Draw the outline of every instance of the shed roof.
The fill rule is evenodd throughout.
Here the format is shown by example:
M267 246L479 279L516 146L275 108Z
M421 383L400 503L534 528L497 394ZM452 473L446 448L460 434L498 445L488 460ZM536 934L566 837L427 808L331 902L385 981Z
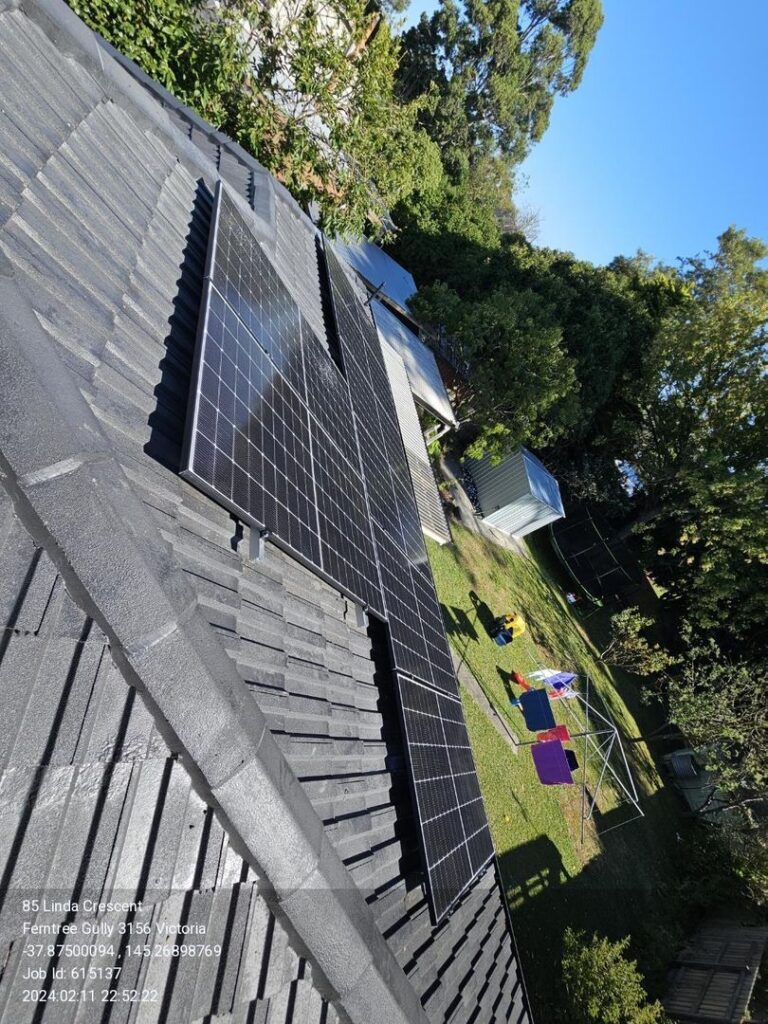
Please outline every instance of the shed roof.
M410 330L384 304L374 299L371 304L380 337L403 361L413 395L420 404L445 424L454 426L457 422L448 393L434 355L425 343Z
M441 927L433 928L418 880L415 838L389 684L367 633L359 628L340 594L273 547L262 564L247 559L248 536L237 546L228 514L177 476L213 184L221 175L240 182L243 199L304 315L322 325L313 230L294 203L252 159L129 67L131 78L59 0L0 6L0 251L0 602L7 624L0 638L0 708L4 722L0 788L3 888L9 888L0 908L0 1007L15 1007L22 973L19 892L53 885L62 900L91 894L140 898L149 921L204 924L223 947L215 961L137 961L131 979L158 990L158 1003L123 1006L121 1019L163 1020L410 1021L528 1020L522 979L495 870L488 869ZM62 1020L61 1007L46 1003L42 1019Z
M337 248L345 261L359 273L373 290L381 289L384 295L404 311L408 311L408 302L417 290L413 276L382 249L367 239L356 241L337 242Z
M564 516L564 509L557 480L546 468L536 456L524 447L521 450L526 468L531 493L560 516Z

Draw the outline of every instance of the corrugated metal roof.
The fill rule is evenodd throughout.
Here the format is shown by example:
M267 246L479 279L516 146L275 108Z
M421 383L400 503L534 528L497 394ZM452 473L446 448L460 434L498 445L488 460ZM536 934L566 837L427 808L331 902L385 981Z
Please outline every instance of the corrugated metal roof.
M522 447L521 451L525 462L529 484L531 491L541 502L545 504L559 517L564 517L564 509L557 480L544 466L538 458L526 449Z
M233 548L229 515L177 476L195 334L210 203L198 164L180 142L134 111L131 99L108 92L90 70L55 46L22 9L0 11L0 130L0 248L120 459L124 472L193 588L201 609L270 723L269 727L433 1022L528 1020L524 992L499 886L489 869L441 929L432 929L425 899L413 881L418 862L390 680L378 675L370 641L338 593L274 548L263 563L251 563ZM227 835L200 799L138 696L115 670L100 633L69 599L46 554L32 545L0 491L0 611L9 625L0 638L0 707L4 721L1 779L5 872L14 885L61 881L63 892L81 885L153 893L152 918L203 920L227 940L214 972L210 963L155 966L160 1004L122 1007L120 1020L266 1019L335 1022L336 1011L322 1001L310 959L302 959L256 892L256 874L229 847ZM11 914L0 954L8 968L0 981L0 1006L14 1006L19 959L18 920ZM306 247L291 249L298 278ZM201 164L209 187L218 175L212 164ZM57 1005L46 1019L64 1020Z
M405 449L419 515L423 531L441 544L450 542L451 536L443 509L403 361L391 347L382 341L382 350L392 391L400 429Z
M562 517L564 512L557 482L536 457L526 449L522 447L496 464L488 455L479 460L469 460L469 468L477 488L478 497L484 520L509 534L522 537Z
M431 350L390 311L379 300L373 300L371 305L380 338L399 355L404 364L410 386L416 400L445 424L453 425L457 423L448 394L434 355Z
M408 311L408 301L416 291L416 285L412 275L379 247L366 239L358 241L337 241L335 245L342 258L361 275L374 290L380 288L384 294L404 311Z

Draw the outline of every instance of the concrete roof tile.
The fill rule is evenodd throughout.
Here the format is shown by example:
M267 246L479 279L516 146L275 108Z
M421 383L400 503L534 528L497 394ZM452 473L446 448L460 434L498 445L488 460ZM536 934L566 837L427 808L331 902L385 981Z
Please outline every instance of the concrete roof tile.
M42 176L38 196L58 218L72 216L75 234L92 222L100 253L113 232L120 250L115 279L105 282L82 251L72 250L70 271L32 249L19 228L10 230L30 293L41 297L45 308L40 314L65 361L77 372L145 509L175 548L172 563L184 562L184 580L202 597L210 623L227 629L227 646L258 701L284 731L280 744L318 812L329 819L327 832L354 861L355 880L382 890L372 904L378 920L391 928L390 946L399 952L420 944L414 962L450 957L451 950L423 938L432 934L424 902L411 912L400 864L412 841L397 823L410 816L405 788L387 770L395 762L380 739L383 722L368 637L345 618L345 602L332 589L270 546L265 563L251 566L229 548L233 530L229 516L140 450L145 442L170 467L177 457L195 318L194 288L200 285L205 215L194 215L197 168L187 144L173 142L149 103L132 108L136 95L120 89L94 62L64 62L47 47L41 92L54 90L52 74L70 76L72 94L89 98L72 133L69 177L49 159L57 178ZM195 854L199 798L173 774L183 766L167 767L168 753L138 696L131 709L116 697L122 678L113 670L95 673L93 698L83 702L78 681L69 699L72 726L86 705L76 757L132 757L120 771L131 771L124 808L112 826L114 850L105 871L113 884L154 874L163 885L198 874L201 884L234 885L244 867L214 815L205 816L207 835ZM274 242L288 278L310 254L314 235L306 220L286 206L285 194L251 166L253 199L268 234L270 210L274 211ZM204 1007L219 1017L264 1009L264 985L227 984L229 1008L211 999L204 970L192 976L178 972L169 1006ZM184 701L184 664L170 644L163 658L165 685ZM132 139L150 171L133 179L114 136ZM288 619L301 628L287 639L290 661L275 640L275 624ZM187 282L169 334L168 314L182 263ZM48 46L38 28L23 26L28 55ZM276 994L285 1001L286 978L265 949ZM131 264L137 267L114 309L113 283ZM224 665L207 645L218 640L208 627L209 638L200 637L209 669ZM456 928L468 925L478 891L456 913ZM12 165L11 178L20 184L37 169L34 159L25 167ZM97 106L108 94L118 112L111 122ZM157 394L156 425L148 439L146 413ZM139 857L140 844L156 835L156 855ZM63 670L68 656L52 646L46 656ZM67 724L56 749L71 749L72 728ZM67 193L52 203L52 181L66 182ZM457 971L474 939L471 935L458 954ZM88 276L81 281L70 272L75 260ZM97 836L97 848L107 850L108 828ZM95 203L80 203L88 190L103 196ZM292 250L289 236L298 224L303 232ZM160 757L160 783L153 762L141 763L145 757ZM43 132L40 154L56 141ZM235 802L254 798L245 784ZM388 791L399 785L403 792L392 804ZM314 283L300 298L311 307ZM328 740L305 734L306 730L324 730ZM43 0L38 11L53 11L56 4ZM114 579L122 564L105 566ZM120 611L104 594L110 614ZM83 684L92 676L83 660ZM337 1017L332 1007L325 1010L329 1023ZM8 36L0 39L0 62ZM317 993L306 1000L316 1007Z

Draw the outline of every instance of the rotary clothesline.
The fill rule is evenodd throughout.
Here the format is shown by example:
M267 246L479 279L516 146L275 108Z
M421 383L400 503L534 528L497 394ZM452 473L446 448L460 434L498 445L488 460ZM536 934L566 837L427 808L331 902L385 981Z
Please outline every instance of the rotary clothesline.
M606 774L610 776L626 802L637 812L623 821L596 832L602 835L644 816L637 790L616 724L590 702L590 677L541 667L528 674L529 679L543 682L546 689L533 689L522 676L514 675L526 691L512 703L521 709L527 728L538 735L534 740L522 741L521 745L529 746L539 779L545 785L572 784L573 774L579 767L574 752L565 748L564 743L578 739L584 739L582 772L581 839L583 843L586 822L592 819ZM567 725L556 723L553 710L554 705L562 706L580 731L571 732ZM600 766L598 778L593 794L588 795L587 782L588 766L596 761ZM624 781L610 760L617 747L627 781ZM583 708L585 729L581 729L581 723L574 702ZM573 683L584 678L585 689L583 694Z

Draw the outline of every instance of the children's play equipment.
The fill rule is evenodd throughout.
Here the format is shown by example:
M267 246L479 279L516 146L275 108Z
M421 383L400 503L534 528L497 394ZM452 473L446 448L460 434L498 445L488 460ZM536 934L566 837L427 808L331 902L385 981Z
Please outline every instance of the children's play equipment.
M597 513L586 506L570 510L567 518L551 524L549 528L553 547L560 560L589 601L597 606L624 594L630 594L642 580L642 574L636 559L624 541L618 541L612 537L610 527Z
M494 625L491 635L497 645L504 646L510 643L525 632L526 626L522 615L516 612L511 612L496 619Z
M543 785L573 785L574 775L580 768L576 751L565 746L566 742L578 744L582 751L581 782L581 838L583 843L586 822L593 818L606 776L610 778L621 801L631 809L629 815L619 822L596 832L601 835L644 816L636 786L621 741L618 728L607 712L598 710L590 698L590 677L544 668L528 674L528 679L515 672L512 677L525 691L511 703L521 709L527 730L537 734L536 738L521 743L530 748L538 778ZM597 782L592 779L591 792L587 790L588 770L596 766ZM558 723L555 718L555 707L562 708L567 721ZM544 683L544 688L535 689L528 680Z

